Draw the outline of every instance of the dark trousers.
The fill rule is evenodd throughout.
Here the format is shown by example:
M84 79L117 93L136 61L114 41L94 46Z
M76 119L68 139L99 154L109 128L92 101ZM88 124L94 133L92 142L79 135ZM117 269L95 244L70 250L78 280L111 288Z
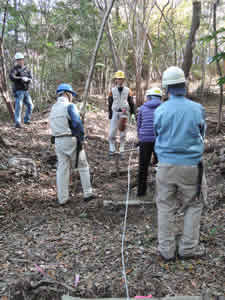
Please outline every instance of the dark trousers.
M155 163L157 163L158 162L157 157L154 150L154 142L140 142L139 162L138 181L138 187L137 196L143 196L146 194L147 186L148 168L150 164L151 160L152 154L154 155Z

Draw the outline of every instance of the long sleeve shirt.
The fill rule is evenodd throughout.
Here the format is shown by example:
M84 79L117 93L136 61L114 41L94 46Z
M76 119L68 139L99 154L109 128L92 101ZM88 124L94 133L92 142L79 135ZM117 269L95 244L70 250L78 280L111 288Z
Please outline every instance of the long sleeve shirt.
M177 96L171 95L168 100L161 105L155 110L154 121L154 127L156 136L155 149L159 162L162 163L180 165L197 165L200 161L202 157L204 149L204 137L206 125L205 122L205 111L201 104L192 101L182 96Z

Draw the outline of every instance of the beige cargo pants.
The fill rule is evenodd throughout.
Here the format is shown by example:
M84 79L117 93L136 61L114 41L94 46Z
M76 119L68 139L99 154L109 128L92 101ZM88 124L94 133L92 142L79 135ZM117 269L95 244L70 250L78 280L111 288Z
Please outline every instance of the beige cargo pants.
M173 258L176 250L176 245L174 227L176 204L176 190L180 191L182 195L182 203L184 210L184 222L182 235L179 241L179 247L178 251L181 256L183 252L192 254L199 243L200 218L203 206L203 202L196 197L198 174L198 166L185 166L175 165L159 164L157 169L156 180L157 195L156 200L158 212L158 249L163 256L167 259Z
M115 145L116 141L116 137L118 129L119 123L122 113L123 112L119 112L113 111L112 119L110 121L109 138L109 151L114 152L116 151L116 147ZM122 145L121 149L122 147L123 149L126 141L127 129L127 128L122 132L120 130L120 145Z
M67 202L69 198L69 186L70 168L74 169L75 165L76 155L77 141L76 137L61 137L55 139L55 149L58 161L57 168L56 178L57 188L57 195L59 203L63 204ZM85 197L92 195L92 188L90 180L89 166L86 157L85 151L83 149L79 155L78 168L80 175L81 182L84 196Z

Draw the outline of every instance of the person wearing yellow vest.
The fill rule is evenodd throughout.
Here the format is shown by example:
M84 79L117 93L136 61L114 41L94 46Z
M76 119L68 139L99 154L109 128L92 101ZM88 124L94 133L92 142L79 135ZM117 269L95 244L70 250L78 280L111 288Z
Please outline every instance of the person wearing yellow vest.
M135 107L131 90L127 87L124 86L125 75L123 71L117 71L114 75L116 82L116 86L112 88L108 97L108 110L110 122L109 137L109 154L112 155L116 152L116 146L115 144L117 131L119 128L121 118L123 118L124 114L130 115L131 114L135 114ZM127 129L125 127L124 130L120 130L120 143L119 152L123 152L125 148L125 145Z

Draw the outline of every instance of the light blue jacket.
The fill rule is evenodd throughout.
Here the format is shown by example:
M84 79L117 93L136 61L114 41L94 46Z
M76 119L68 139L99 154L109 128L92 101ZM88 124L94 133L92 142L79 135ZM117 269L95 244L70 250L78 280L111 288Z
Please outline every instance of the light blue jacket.
M155 110L154 123L154 128L156 136L155 149L158 159L160 163L180 165L197 165L201 159L204 149L204 137L206 125L205 122L205 114L204 109L201 104L192 101L182 96L177 96L171 95L168 100L161 105Z

